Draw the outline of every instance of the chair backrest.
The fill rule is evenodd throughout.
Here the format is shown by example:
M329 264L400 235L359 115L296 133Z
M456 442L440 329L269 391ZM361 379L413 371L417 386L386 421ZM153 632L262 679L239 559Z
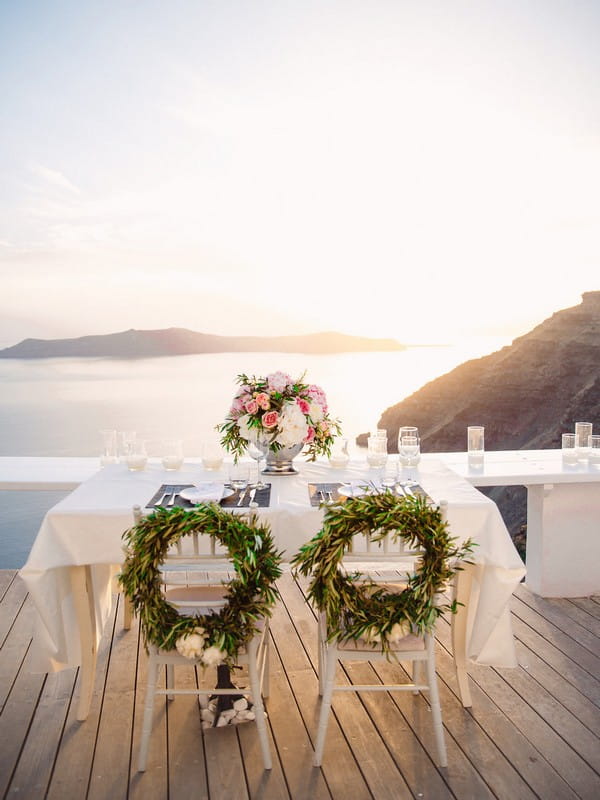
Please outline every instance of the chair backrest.
M167 600L182 613L189 611L207 613L221 609L226 603L224 585L235 577L235 569L227 551L217 545L213 537L203 535L201 531L194 531L188 536L179 540L168 551L159 567L162 580L162 590ZM139 523L144 515L140 506L136 505L133 509L134 524Z
M362 573L371 580L387 582L396 578L398 574L405 575L412 573L418 560L424 555L424 549L417 547L410 547L402 537L394 537L393 532L389 531L382 536L378 536L376 531L369 531L358 533L353 536L350 545L341 562L340 567L346 573L358 572ZM441 500L439 505L443 520L447 520L447 501Z

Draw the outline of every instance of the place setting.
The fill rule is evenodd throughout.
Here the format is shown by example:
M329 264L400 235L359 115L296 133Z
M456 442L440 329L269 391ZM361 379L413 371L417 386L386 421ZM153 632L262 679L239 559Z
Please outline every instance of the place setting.
M271 484L251 485L247 480L245 484L225 483L214 481L195 484L162 484L147 504L146 508L177 508L191 509L202 503L216 502L224 508L266 508L270 505Z

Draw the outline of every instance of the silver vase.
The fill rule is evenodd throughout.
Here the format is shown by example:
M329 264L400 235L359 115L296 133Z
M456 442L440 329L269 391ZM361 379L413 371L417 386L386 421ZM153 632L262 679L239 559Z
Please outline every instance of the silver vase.
M259 442L258 446L262 449L265 454L266 465L262 472L265 475L289 475L298 474L298 470L293 465L293 458L300 453L304 445L302 442L276 451L271 450L268 445L261 445Z

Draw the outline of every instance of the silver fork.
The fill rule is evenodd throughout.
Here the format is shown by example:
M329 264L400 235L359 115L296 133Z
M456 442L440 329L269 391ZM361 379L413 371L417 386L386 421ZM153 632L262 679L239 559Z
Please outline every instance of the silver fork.
M176 498L180 492L176 492L175 487L172 491L171 497L167 503L167 507L172 507L175 503Z

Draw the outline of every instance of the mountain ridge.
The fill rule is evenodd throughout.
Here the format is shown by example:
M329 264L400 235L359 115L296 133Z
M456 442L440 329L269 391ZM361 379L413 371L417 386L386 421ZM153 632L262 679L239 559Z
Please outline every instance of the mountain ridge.
M403 350L406 346L392 339L360 337L331 331L300 335L266 336L224 336L202 333L183 328L172 328L167 329L143 330L131 329L110 334L89 335L75 338L51 339L28 338L15 345L0 350L0 358L105 357L137 358L208 353L241 352L339 353L346 352L369 352Z

